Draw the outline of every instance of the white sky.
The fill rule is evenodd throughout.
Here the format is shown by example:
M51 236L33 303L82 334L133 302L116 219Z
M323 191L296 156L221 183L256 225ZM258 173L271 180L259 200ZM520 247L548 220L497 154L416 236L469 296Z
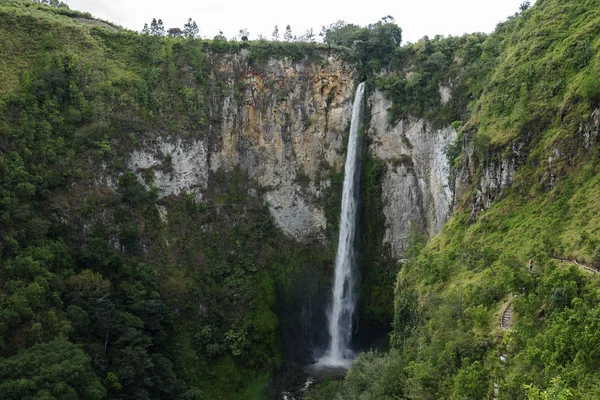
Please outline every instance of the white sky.
M162 19L166 28L181 27L191 17L199 25L201 37L213 38L221 28L227 38L235 37L240 29L247 28L250 33L250 39L255 39L260 32L269 39L275 25L279 25L279 32L282 37L286 25L291 25L292 33L299 36L311 26L317 34L322 25L328 25L339 19L362 26L378 21L384 15L392 15L403 30L403 43L416 41L425 35L432 37L438 34L455 36L474 32L491 32L497 24L516 12L524 0L371 0L364 1L340 0L303 0L297 1L265 0L72 0L63 0L73 9L90 12L94 16L140 32L145 22L149 23L153 18Z

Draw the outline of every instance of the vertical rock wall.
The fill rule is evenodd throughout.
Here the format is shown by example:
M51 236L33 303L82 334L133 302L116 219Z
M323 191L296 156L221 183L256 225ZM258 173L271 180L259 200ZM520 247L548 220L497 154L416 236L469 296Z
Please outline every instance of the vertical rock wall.
M202 130L184 137L163 136L143 143L129 158L127 165L144 184L157 186L161 197L191 192L200 202L210 190L209 176L219 171L229 172L239 166L257 183L276 223L283 231L299 241L323 239L327 222L321 198L331 183L327 172L340 169L344 161L344 134L348 128L355 82L354 69L339 56L322 53L319 60L276 58L257 64L243 51L237 54L211 55L207 63L210 122ZM386 227L384 241L390 244L394 258L401 258L405 250L411 223L416 224L431 236L438 233L451 214L453 195L449 182L450 167L444 149L455 140L457 132L450 128L434 130L424 120L406 120L389 127L388 110L391 104L380 91L375 91L369 99L372 117L368 134L372 137L370 153L388 166L382 189Z
M371 117L369 134L372 139L370 151L373 156L385 163L387 171L383 181L382 193L386 220L385 242L390 244L394 258L401 258L405 250L411 223L416 224L431 236L439 232L450 216L452 208L453 194L449 180L450 166L445 153L445 148L455 140L457 132L449 127L435 131L424 121L420 119L403 120L394 126L389 126L388 110L391 104L380 91L376 91L370 98L371 110Z
M126 165L146 184L150 175L161 197L184 192L194 194L197 200L201 200L208 189L207 176L220 170L228 173L239 165L259 186L277 225L284 231L299 241L322 238L327 223L321 200L323 192L330 184L328 171L340 169L344 161L343 136L349 124L352 97L355 88L354 69L338 55L328 55L324 50L318 59L295 61L288 58L273 58L261 64L249 59L249 54L243 50L238 54L212 55L208 57L207 68L209 77L208 94L210 121L202 132L191 133L186 139L167 136L145 143L132 154Z

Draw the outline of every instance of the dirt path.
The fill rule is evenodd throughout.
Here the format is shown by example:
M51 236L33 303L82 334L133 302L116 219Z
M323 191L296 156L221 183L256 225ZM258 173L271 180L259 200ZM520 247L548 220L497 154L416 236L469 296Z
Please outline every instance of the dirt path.
M581 270L591 274L600 275L600 271L595 268L591 265L586 264L580 262L575 259L557 258L550 257L550 259L563 263L568 264L576 265ZM502 315L501 320L501 326L504 331L506 331L512 326L513 320L513 305L512 303L507 306ZM527 261L527 267L531 273L534 267L534 260L533 258Z
M575 265L582 270L586 272L598 275L600 272L591 265L590 265L583 263L578 262L576 259L572 259L554 258L551 257L550 259L564 263Z
M563 263L575 265L583 271L596 275L600 275L600 271L590 265L583 263L578 262L576 259L572 259L552 258L549 259ZM501 321L501 326L504 331L506 331L512 326L513 322L513 311L514 307L512 301L505 309L502 314ZM530 273L531 273L534 267L534 260L533 258L527 261L527 267ZM498 383L494 383L494 390L493 399L496 400L499 392L499 387ZM501 356L501 360L504 361L505 360Z
M118 28L107 23L106 22L94 19L84 18L73 18L76 20L80 22L92 25L94 25L106 28L114 32L118 32Z

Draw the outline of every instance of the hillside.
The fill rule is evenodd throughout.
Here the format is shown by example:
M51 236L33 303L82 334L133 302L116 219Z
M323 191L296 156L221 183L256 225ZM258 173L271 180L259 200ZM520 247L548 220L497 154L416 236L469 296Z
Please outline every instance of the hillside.
M305 376L300 367L311 363L328 342L326 306L330 300L345 158L354 90L359 81L366 81L366 109L362 141L358 251L360 280L353 347L362 352L344 378L321 381L303 399L523 399L600 398L599 310L600 220L600 2L596 0L540 0L499 24L494 33L429 38L401 47L401 29L387 18L366 27L331 24L323 43L209 40L135 33L83 13L22 0L0 0L0 398L274 399Z
M37 396L64 398L261 398L273 384L272 377L282 369L284 358L296 360L310 353L306 349L323 340L311 327L325 319L324 310L306 308L327 296L333 256L330 238L337 229L326 221L337 215L343 140L354 81L345 51L301 43L237 43L142 35L93 20L90 15L17 0L0 2L0 194L0 334L0 397L18 399Z
M581 264L599 267L598 217L600 106L600 4L596 1L566 1L538 0L535 5L499 24L495 32L474 46L475 56L453 77L453 94L468 102L468 111L452 124L459 128L459 136L447 154L453 160L456 188L455 211L441 233L426 244L416 230L410 240L409 259L402 266L396 284L394 329L389 353L367 353L360 356L342 383L333 381L318 388L312 398L359 399L436 399L440 398L557 399L570 398L593 399L600 395L598 358L599 276ZM419 112L435 123L436 115L443 115L444 107L433 106L415 110L414 92L423 99L440 74L416 82L402 70L381 82L402 117ZM431 63L440 61L457 39L433 39L415 43L409 50L413 56L410 67L419 73Z

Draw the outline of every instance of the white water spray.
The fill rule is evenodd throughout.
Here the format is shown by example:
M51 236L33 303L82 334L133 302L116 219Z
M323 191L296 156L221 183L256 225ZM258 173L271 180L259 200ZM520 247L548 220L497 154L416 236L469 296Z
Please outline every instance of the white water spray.
M364 91L364 82L358 85L353 106L350 133L346 158L339 232L339 239L335 267L335 273L331 308L328 314L329 324L329 333L331 338L329 350L322 359L317 362L321 365L348 367L352 360L352 351L349 347L352 334L352 323L356 302L355 287L356 257L355 242L357 219L357 212L359 197L359 132L362 121L362 114Z

